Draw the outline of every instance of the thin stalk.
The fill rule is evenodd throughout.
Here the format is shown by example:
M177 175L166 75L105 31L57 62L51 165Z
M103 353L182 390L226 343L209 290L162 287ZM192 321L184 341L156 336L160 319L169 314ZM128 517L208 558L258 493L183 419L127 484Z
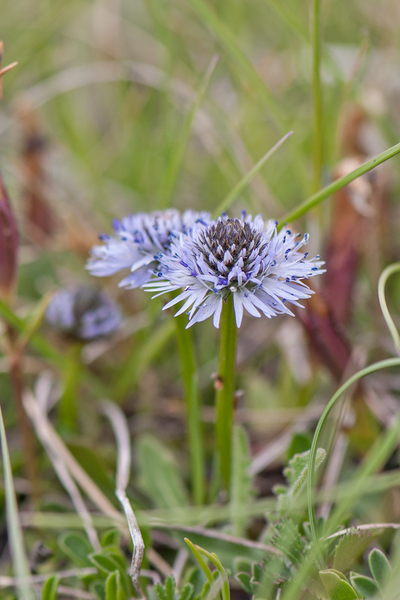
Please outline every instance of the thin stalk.
M315 462L318 445L322 429L331 411L344 392L354 383L365 376L382 369L394 366L400 366L400 358L393 358L384 360L376 363L356 373L340 387L328 403L317 425L311 446L307 479L307 498L310 527L313 541L317 550L319 562L322 568L324 568L324 561L317 534L314 500L315 472Z
M378 294L381 310L392 338L395 348L397 353L400 353L400 337L396 327L388 309L386 300L385 295L385 288L387 280L391 275L395 273L400 271L400 261L385 268L381 275L379 279L378 288Z
M291 222L296 220L305 214L311 209L318 205L323 201L362 175L368 172L380 164L400 153L400 143L399 143L368 161L350 173L328 185L321 190L311 196L283 217L281 222Z
M203 504L205 496L205 479L204 456L200 399L199 395L198 376L196 366L192 334L191 330L186 329L187 319L186 315L178 315L175 319L179 350L181 362L183 380L185 388L188 438L188 442L190 459L190 468L192 491L194 500L197 505Z
M312 25L312 53L313 57L312 70L312 82L314 106L314 129L313 152L313 165L314 169L313 194L320 189L322 177L322 170L324 158L323 119L322 93L320 73L321 67L321 27L320 0L313 0Z
M10 327L8 327L8 335L10 342L9 369L13 397L16 410L19 431L21 438L21 444L23 452L25 473L31 485L31 495L34 500L38 498L39 494L38 482L39 483L37 460L37 447L35 437L30 422L23 405L23 389L24 385L22 364L23 360L23 356L16 337L16 332Z
M68 432L77 432L77 402L78 388L82 373L81 355L82 345L78 342L74 342L69 350L63 374L64 391L60 400L59 407L59 416L62 427Z
M290 131L279 140L252 168L236 185L221 202L213 214L213 218L217 218L223 211L227 210L235 199L246 187L257 173L259 172L266 162L294 132Z
M225 302L222 309L220 333L220 347L219 356L218 377L216 381L216 430L217 450L219 457L219 463L220 473L224 487L228 490L230 489L231 458L232 446L233 404L235 377L235 364L237 329L235 319L234 307L232 293Z

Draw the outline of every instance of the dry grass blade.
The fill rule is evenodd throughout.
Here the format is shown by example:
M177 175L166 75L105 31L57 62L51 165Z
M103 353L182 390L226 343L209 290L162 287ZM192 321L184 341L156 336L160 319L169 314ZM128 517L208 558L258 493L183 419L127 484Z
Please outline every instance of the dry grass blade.
M52 573L48 573L39 575L33 575L28 579L32 584L36 584L45 582L49 577L53 575L57 575L60 579L74 577L82 577L88 575L92 575L97 574L97 569L94 567L87 567L89 568L75 569L69 569L64 571L60 571ZM0 588L13 587L17 585L17 578L6 576L0 576Z
M121 515L82 468L69 451L48 420L46 414L42 412L39 404L33 396L31 392L27 391L24 398L25 407L28 414L34 425L37 434L44 446L50 447L64 464L74 479L98 508L106 515L113 519L118 527L125 531L122 521Z
M81 519L88 538L94 550L100 550L100 545L96 531L93 525L91 516L78 489L67 468L63 462L46 439L41 439L43 444L51 461L59 479L69 495L76 510ZM38 415L38 411L35 412L35 405L39 406L35 397L30 392L26 392L24 398L25 408L29 411L33 412Z
M139 584L140 571L144 552L144 542L136 518L126 494L126 488L128 484L130 472L130 440L128 427L126 419L123 413L119 407L111 402L104 400L101 404L101 409L103 413L109 420L116 438L118 449L117 469L116 480L116 489L115 493L123 508L125 513L133 545L133 552L130 573L134 587L140 596L142 595Z

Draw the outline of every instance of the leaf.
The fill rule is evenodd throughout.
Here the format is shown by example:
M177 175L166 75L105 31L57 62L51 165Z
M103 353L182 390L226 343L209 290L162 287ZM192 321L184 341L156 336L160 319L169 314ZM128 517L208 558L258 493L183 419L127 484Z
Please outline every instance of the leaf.
M173 576L167 576L165 580L164 586L160 584L155 584L154 589L157 596L159 600L175 600L175 591L176 587L175 580Z
M194 585L188 582L184 586L181 591L180 595L179 600L190 600L193 598L194 592Z
M164 446L154 437L150 435L146 435L140 439L137 447L140 478L141 485L143 489L153 501L156 506L162 508L170 508L188 506L188 498L181 475L169 450Z
M43 586L42 593L42 600L57 600L57 589L60 581L60 577L56 575L48 578Z
M301 538L298 527L291 519L277 521L274 525L275 534L271 540L271 543L283 553L295 566L300 563L303 557L303 550Z
M357 594L350 584L349 584L344 575L332 569L330 569L318 572L325 588L328 593L331 600L352 600L358 598Z
M186 543L188 544L206 575L208 580L210 584L214 582L210 580L210 574L212 579L214 579L213 574L209 571L208 567L205 562L202 558L201 555L205 556L216 568L218 574L222 581L222 588L221 590L222 600L230 600L230 592L228 576L226 571L223 566L218 557L215 553L211 553L207 551L203 548L199 546L192 544L189 539L185 539ZM207 568L209 572L209 576L207 573Z
M334 557L333 568L344 573L349 571L354 563L366 549L374 537L380 536L381 530L377 530L372 533L371 531L354 529L350 531L342 537L336 547Z
M378 586L372 578L362 575L355 573L350 574L350 580L353 586L357 590L358 594L365 598L370 598L374 597L378 594L379 590Z
M118 547L120 545L121 533L120 531L115 529L110 529L112 530L107 531L102 535L101 540L101 545L103 548L109 546L114 546Z
M106 600L106 597L105 586L104 582L98 580L94 582L89 587L90 591L96 599L97 600Z
M292 436L290 443L286 452L287 458L288 461L292 459L296 454L300 454L305 452L309 450L311 445L310 435L303 432L295 432Z
M79 567L86 567L91 564L89 556L93 550L87 539L83 534L66 532L66 533L61 535L58 541L58 544L60 548L70 559L73 563Z
M91 561L96 567L103 576L107 576L111 573L116 570L120 571L121 567L120 563L114 558L102 553L94 553L88 556Z
M246 512L245 507L249 505L252 499L252 479L248 472L248 468L251 461L246 433L242 427L236 426L233 432L233 441L231 485L231 493L230 512L233 525L233 534L237 537L244 537L248 519Z
M285 468L283 472L288 482L289 486L283 491L281 485L273 490L277 496L278 502L278 509L281 514L287 513L293 506L293 502L304 488L307 480L308 470L308 464L310 451L308 451L294 455L289 461L288 467ZM326 457L326 453L324 449L318 448L316 454L315 469L316 472Z
M105 585L105 592L106 600L125 600L127 596L126 595L121 584L121 577L119 571L115 571L110 573L106 580Z
M246 592L249 594L253 594L253 590L251 584L251 577L248 573L240 572L235 575L235 579L237 579L244 590Z
M307 479L309 456L310 452L309 450L300 454L296 454L289 462L289 466L284 469L284 474L288 481L292 489L292 495L295 496L301 491ZM319 447L316 454L315 469L317 470L324 460L326 456L325 450Z
M370 553L368 559L371 572L381 591L387 584L390 579L391 573L391 569L390 564L386 556L380 549L374 548Z

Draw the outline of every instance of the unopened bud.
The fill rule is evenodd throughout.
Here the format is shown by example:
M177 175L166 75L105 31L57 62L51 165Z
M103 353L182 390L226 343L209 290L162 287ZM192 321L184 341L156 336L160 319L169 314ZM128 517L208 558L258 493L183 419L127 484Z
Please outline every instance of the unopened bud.
M0 172L0 298L11 304L11 302L15 291L17 276L18 233L16 221L12 211L8 195Z

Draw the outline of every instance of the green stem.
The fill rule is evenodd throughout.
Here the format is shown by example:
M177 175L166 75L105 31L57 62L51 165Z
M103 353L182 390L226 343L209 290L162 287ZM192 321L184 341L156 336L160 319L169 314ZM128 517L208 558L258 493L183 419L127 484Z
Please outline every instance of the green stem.
M60 400L59 409L59 415L62 428L69 433L75 433L77 430L77 402L78 388L82 373L82 367L80 354L82 349L82 344L79 342L73 342L67 354L65 367L62 376L63 380L64 390Z
M285 215L281 220L281 222L293 222L308 212L309 210L318 205L324 200L353 181L357 178L371 170L380 164L400 153L400 143L399 143L368 161L350 173L328 185L318 192L314 194L303 202L296 208Z
M183 381L185 386L188 436L188 442L190 458L190 471L193 497L196 504L200 505L204 503L205 495L205 481L204 458L200 400L199 395L198 376L195 363L194 348L191 330L186 329L187 319L186 315L178 315L175 319L182 370Z
M321 62L321 27L320 4L320 0L313 0L312 37L313 64L312 67L312 81L314 104L314 131L313 154L314 175L313 188L313 193L317 192L320 188L322 177L322 169L324 157L323 154L323 120L322 95L320 74Z
M338 389L327 405L318 423L313 439L310 452L309 465L307 477L307 498L310 527L312 538L318 553L319 561L321 564L321 568L323 568L324 562L317 534L314 501L315 471L315 462L318 445L322 429L331 411L344 392L354 383L360 379L378 370L395 366L400 366L400 358L393 358L384 360L373 364L355 374Z
M231 456L232 446L233 401L235 378L235 363L237 330L235 319L234 307L232 293L225 302L222 309L220 335L220 348L219 357L218 378L216 382L216 431L217 449L219 457L219 465L221 477L226 490L230 489Z

